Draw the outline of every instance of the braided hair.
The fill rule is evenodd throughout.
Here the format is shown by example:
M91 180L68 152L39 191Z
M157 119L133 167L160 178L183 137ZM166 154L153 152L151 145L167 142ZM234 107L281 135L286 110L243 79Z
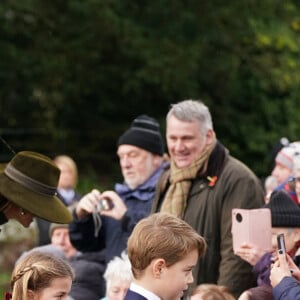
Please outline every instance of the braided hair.
M35 252L30 253L20 260L15 267L12 273L11 280L12 300L28 300L28 291L30 290L36 292L40 291L50 286L53 279L59 278L70 277L73 281L74 277L74 273L70 265L65 261L51 254L47 253L43 253L38 251L33 251Z

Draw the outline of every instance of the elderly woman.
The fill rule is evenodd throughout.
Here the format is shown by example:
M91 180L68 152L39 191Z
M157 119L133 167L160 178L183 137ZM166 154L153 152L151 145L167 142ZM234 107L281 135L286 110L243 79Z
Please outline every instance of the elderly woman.
M108 264L105 272L103 276L106 282L106 297L99 300L123 300L131 283L133 279L133 275L131 269L131 264L128 258L128 255L123 252L121 257L114 257Z
M27 151L23 151L16 154L6 166L4 170L0 173L0 225L4 224L10 219L15 219L25 227L28 227L35 217L41 218L48 221L58 223L70 223L72 219L72 215L60 200L58 199L56 190L60 174L60 170L55 165L50 158L39 153Z

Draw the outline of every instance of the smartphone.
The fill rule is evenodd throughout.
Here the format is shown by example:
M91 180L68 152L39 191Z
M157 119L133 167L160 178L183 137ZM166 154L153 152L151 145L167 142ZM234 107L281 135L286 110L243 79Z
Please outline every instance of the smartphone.
M277 241L278 251L282 251L283 254L286 255L286 250L285 243L284 234L278 234L277 237Z
M270 209L266 208L254 209L238 209L236 208L232 210L232 230L231 228L233 243L233 249L235 253L236 253L242 244L245 243L254 245L267 252L272 251L272 234L271 217L271 213Z

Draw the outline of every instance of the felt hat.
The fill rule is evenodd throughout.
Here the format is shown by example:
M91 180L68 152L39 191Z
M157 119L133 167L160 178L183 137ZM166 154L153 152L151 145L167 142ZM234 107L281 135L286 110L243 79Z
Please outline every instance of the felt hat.
M155 154L162 156L164 152L164 147L163 140L161 135L159 123L155 119L150 117L146 115L141 115L132 121L130 128L121 135L118 140L117 145L118 146L125 144L134 146L138 147Z
M60 170L56 166L50 158L39 153L28 151L23 151L18 153L17 153L0 173L0 194L10 201L39 218L52 222L59 223L70 223L72 220L72 216L70 212L67 208L57 196L56 190L60 174Z
M273 191L270 197L270 200L268 204L264 205L265 208L269 208L271 211L272 227L300 227L300 208L291 198L285 191L281 190L277 191Z

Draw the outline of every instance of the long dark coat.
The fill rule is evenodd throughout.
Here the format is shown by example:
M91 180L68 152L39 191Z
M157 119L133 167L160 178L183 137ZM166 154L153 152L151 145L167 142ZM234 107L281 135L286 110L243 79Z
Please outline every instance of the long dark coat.
M233 253L231 227L231 216L233 208L245 208L249 209L262 207L264 203L263 196L263 189L258 179L249 168L236 159L229 155L228 151L224 149L222 145L218 143L209 160L208 167L210 177L218 175L214 185L207 179L208 173L203 176L198 176L193 182L189 194L187 206L184 213L183 219L195 229L200 234L206 239L208 246L206 254L199 262L194 270L194 282L192 288L197 285L203 283L214 283L227 286L236 297L246 289L255 286L255 280L251 266ZM151 213L159 211L166 190L169 184L166 179L169 170L166 170L159 182ZM220 163L215 163L218 159Z

